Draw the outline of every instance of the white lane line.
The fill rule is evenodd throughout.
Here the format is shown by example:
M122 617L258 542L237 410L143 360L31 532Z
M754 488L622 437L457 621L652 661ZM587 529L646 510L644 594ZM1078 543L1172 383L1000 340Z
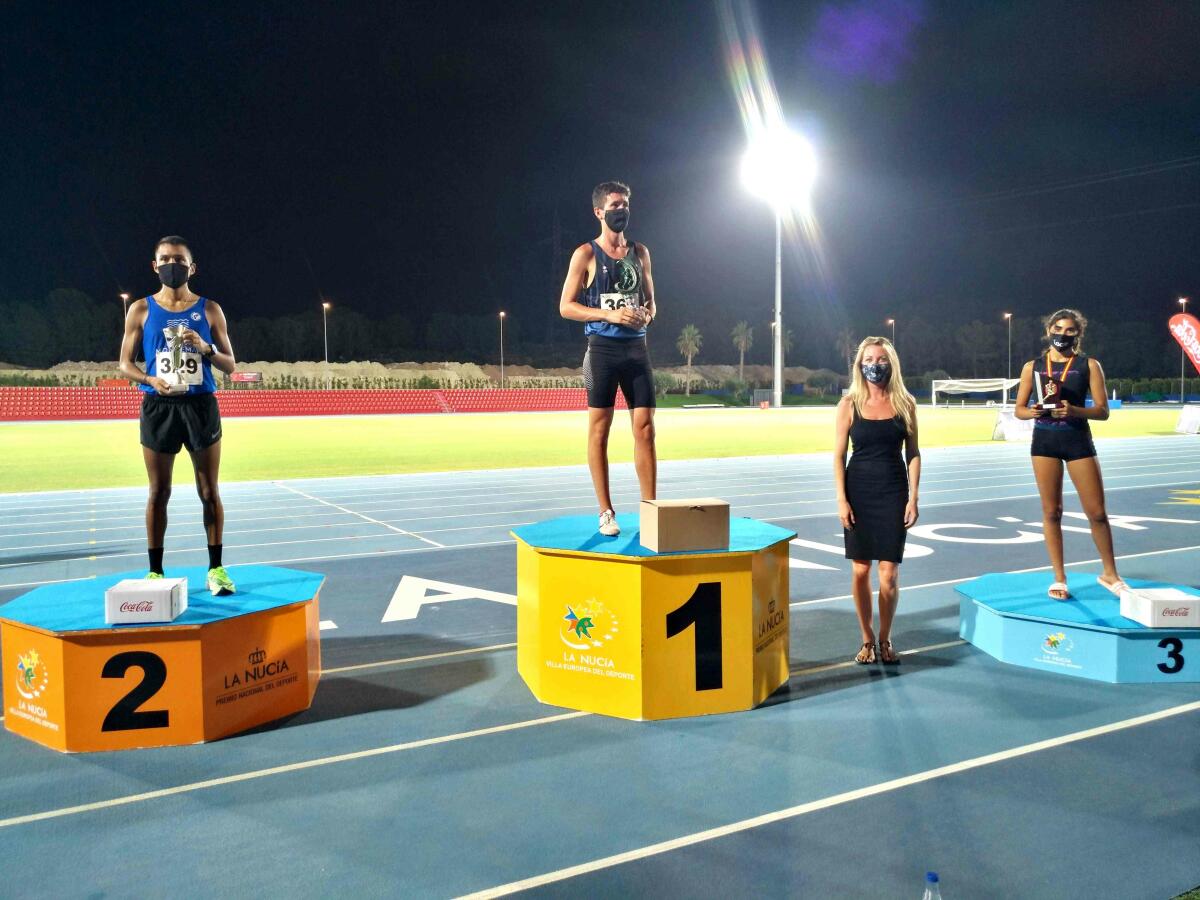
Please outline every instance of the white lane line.
M964 772L1193 712L1200 711L1200 700L1155 712L984 755L860 788L713 828L501 885L464 896L464 900L500 897L577 877L638 860L667 853L757 828Z
M399 752L564 721L594 715L588 712L579 711L558 715L532 719L510 724L348 753L253 771L122 797L0 820L0 828L18 825L140 802L248 780L381 755ZM323 674L341 673L386 665L427 660L515 647L513 643L408 658L325 670ZM909 654L938 649L964 642L957 641L904 651Z
M322 670L322 676L403 664L426 661L513 648L518 645L514 642L480 647L402 658L331 668Z
M1123 560L1182 552L1200 551L1200 544L1186 547L1170 548L1114 556L1114 560ZM910 591L932 587L956 584L978 578L979 574L909 586L900 583L900 591ZM788 605L792 608L845 600L854 598L852 594L848 594L808 600L794 601ZM1040 566L1016 570L1009 570L1001 574L1021 574L1049 570L1053 568L1049 564ZM1099 558L1065 563L1065 567L1092 565L1103 562Z
M321 767L338 763L407 751L564 721L590 715L584 712L573 712L553 716L536 718L508 724L347 753L262 769L107 800L50 810L27 815L0 819L0 828L4 828L110 808L271 776Z
M444 545L417 534L367 516L361 513L338 505L306 493L298 489L279 482L279 486L307 499L326 505L341 512L359 517L365 521L391 530L397 533L418 539L435 547L443 547Z

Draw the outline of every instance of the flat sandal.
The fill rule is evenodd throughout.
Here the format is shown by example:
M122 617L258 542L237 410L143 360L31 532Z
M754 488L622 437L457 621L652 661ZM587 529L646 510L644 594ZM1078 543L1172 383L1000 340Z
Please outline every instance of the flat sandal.
M854 662L861 665L871 664L876 662L876 646L874 642L864 642L859 651L853 659Z

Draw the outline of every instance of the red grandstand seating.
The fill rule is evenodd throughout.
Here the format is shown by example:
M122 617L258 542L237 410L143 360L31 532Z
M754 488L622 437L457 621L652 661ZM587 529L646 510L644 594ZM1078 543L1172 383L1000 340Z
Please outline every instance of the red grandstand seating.
M347 415L583 410L586 406L586 392L581 388L552 389L386 390L246 390L218 391L217 396L223 417L270 416ZM142 392L128 387L0 387L0 420L46 420L129 419L138 417ZM617 407L625 408L624 399L618 392Z

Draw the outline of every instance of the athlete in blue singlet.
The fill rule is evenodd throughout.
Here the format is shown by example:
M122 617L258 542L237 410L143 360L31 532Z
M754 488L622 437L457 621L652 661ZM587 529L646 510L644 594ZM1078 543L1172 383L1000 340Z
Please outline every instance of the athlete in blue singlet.
M573 254L560 299L559 313L565 318L585 323L587 346L583 364L589 416L588 461L600 509L599 531L611 537L620 533L610 494L607 443L615 409L616 391L621 390L631 413L635 464L642 499L656 499L656 457L654 423L655 396L653 374L646 344L646 329L657 313L649 250L643 244L627 239L624 233L629 219L630 188L619 182L603 182L592 193L593 211L602 228L597 238L578 247Z
M218 480L222 431L212 367L231 374L236 365L223 312L217 304L192 292L188 283L197 270L185 239L170 235L158 241L152 266L163 286L156 294L134 302L128 310L120 357L121 373L139 384L143 395L140 423L141 441L149 482L146 524L150 565L147 578L163 578L164 543L174 463L180 448L186 446L193 461L197 490L201 500L209 554L207 586L214 595L233 594L236 588L222 564L224 510L219 495ZM140 346L147 365L144 372L136 365L135 355ZM168 333L177 333L183 344L176 350Z
M1075 487L1104 568L1097 581L1118 597L1125 586L1116 569L1111 528L1107 516L1101 473L1088 421L1109 418L1104 374L1099 362L1080 352L1087 319L1075 309L1060 309L1044 319L1047 352L1024 365L1013 410L1017 419L1035 419L1031 450L1032 462L1042 504L1045 541L1055 580L1048 588L1048 596L1057 600L1070 600L1064 566L1062 528L1062 493L1064 465ZM1085 405L1090 392L1092 405Z

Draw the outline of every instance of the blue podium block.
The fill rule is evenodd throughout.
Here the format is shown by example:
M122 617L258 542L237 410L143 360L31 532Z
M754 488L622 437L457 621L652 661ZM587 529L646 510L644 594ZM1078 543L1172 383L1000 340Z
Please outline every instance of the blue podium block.
M956 587L963 597L960 603L960 636L988 654L1004 662L1040 670L1113 683L1200 682L1200 628L1149 628L1120 615L1120 600L1097 583L1095 574L1083 573L1069 575L1067 582L1073 600L1055 601L1045 594L1051 579L1048 573L988 574ZM1130 588L1175 588L1200 597L1196 588L1151 581L1127 579Z

